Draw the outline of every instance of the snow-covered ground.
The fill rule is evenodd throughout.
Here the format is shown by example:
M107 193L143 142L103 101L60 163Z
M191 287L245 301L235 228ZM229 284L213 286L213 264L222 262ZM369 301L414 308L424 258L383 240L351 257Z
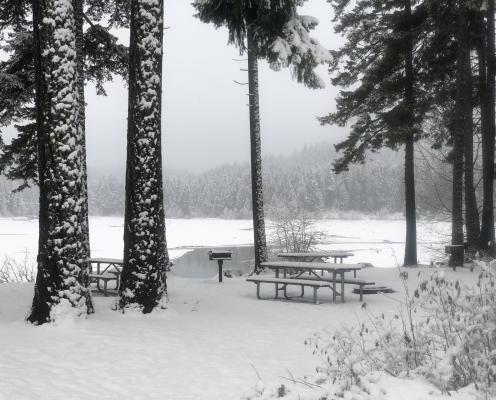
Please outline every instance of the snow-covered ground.
M245 281L243 277L227 279L220 285L215 279L188 279L172 275L168 281L170 301L166 310L148 315L131 313L123 314L111 310L115 298L94 294L96 313L85 319L38 327L28 325L24 322L33 294L33 284L0 284L0 400L31 399L63 400L90 399L162 399L183 400L190 399L213 400L236 399L252 391L254 386L276 387L291 377L301 377L314 373L318 360L303 342L316 331L322 329L335 330L346 324L354 324L366 317L357 296L348 288L345 303L332 304L330 291L320 289L319 296L323 304L315 305L310 302L274 300L260 301L256 299L254 285ZM401 259L401 242L403 225L402 221L322 221L336 240L344 242L333 248L374 249L357 252L356 260L367 261L383 267L394 266L392 247ZM194 220L168 220L168 244L178 256L185 246L246 244L251 241L250 221ZM22 255L25 248L33 253L36 242L36 221L20 220L0 220L1 253ZM396 294L365 297L370 309L378 313L395 313L402 293L398 270L394 268L366 268L358 276L398 290ZM122 220L117 218L93 218L91 222L93 255L119 257L121 252ZM392 382L387 379L379 386L383 400L419 400L448 399L428 386L403 380ZM413 289L419 280L432 272L430 268L409 269L409 284ZM476 274L465 269L452 273L466 282L474 281ZM428 234L427 225L421 225L421 238L428 242L437 235ZM430 262L428 250L422 246L421 257L423 262ZM273 288L267 286L261 294L268 296L272 294ZM469 392L456 400L473 399Z
M276 386L292 376L300 377L313 373L318 360L303 341L319 329L335 330L344 324L353 324L366 317L357 296L348 292L346 304L330 302L330 292L321 290L321 305L292 301L272 300L260 301L256 299L254 286L240 278L226 279L222 285L214 279L191 279L171 277L168 282L170 301L168 310L150 315L123 314L110 310L115 298L95 295L96 313L87 319L55 326L49 325L38 327L29 326L24 321L33 293L33 284L0 284L0 400L31 399L63 400L76 399L193 399L212 400L235 399L250 392L260 377L266 387ZM391 286L399 292L390 296L368 296L366 300L374 312L396 312L401 285L397 270L368 268L359 272L361 277ZM428 271L411 269L411 286L416 284L419 270L425 277ZM474 277L466 270L456 272L465 280ZM404 400L421 399L414 391L408 396L404 393ZM262 291L265 296L272 294L271 287ZM402 397L383 397L396 400Z

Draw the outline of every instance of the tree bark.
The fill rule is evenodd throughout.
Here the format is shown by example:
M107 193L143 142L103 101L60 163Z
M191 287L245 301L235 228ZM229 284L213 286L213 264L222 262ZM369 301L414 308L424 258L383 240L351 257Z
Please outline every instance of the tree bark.
M466 96L467 100L463 110L464 114L464 167L465 213L465 219L468 250L467 250L469 257L473 257L477 251L479 246L480 228L479 214L474 184L474 160L473 153L474 149L473 140L473 105L471 89L472 87L472 76L469 52L464 59L465 64L464 69L467 75L467 81Z
M79 99L77 86L76 49L74 4L71 0L61 3L54 0L44 0L39 6L42 33L41 48L41 66L44 74L45 84L42 127L39 132L45 158L45 166L40 177L43 178L41 186L46 190L46 259L41 260L43 278L39 280L35 293L44 293L43 299L47 302L38 309L43 310L36 319L33 312L29 319L34 323L42 323L56 319L60 313L66 314L70 308L72 315L79 316L87 313L90 302L89 291L86 285L88 281L83 229L85 219L80 211L84 202L84 196L82 172L82 133L79 117Z
M483 178L483 198L482 219L479 245L481 250L486 252L491 256L496 256L494 224L494 180L495 176L494 167L495 133L496 135L495 110L496 105L495 98L495 75L496 71L495 62L495 26L494 22L495 4L495 0L488 0L487 14L487 23L485 31L485 40L479 51L479 71L484 73L480 75L482 142Z
M38 266L35 285L35 291L30 313L27 319L30 323L39 324L48 322L50 313L50 296L49 285L55 272L50 270L46 262L47 258L48 224L48 206L47 193L45 183L46 159L44 142L48 136L46 134L44 130L44 124L46 84L42 67L42 49L41 42L42 6L44 6L44 2L37 0L32 0L33 28L33 41L35 81L35 100L36 132L38 164L39 204L39 226L38 251L37 260Z
M165 232L165 221L163 203L161 139L162 56L163 52L163 0L132 0L131 7L129 61L129 91L125 211L124 234L124 264L119 292L119 305L121 309L130 308L140 309L144 313L149 313L160 304L166 288L165 270L169 260L167 250Z
M90 258L89 219L88 191L87 182L87 165L85 133L85 78L84 29L84 0L74 0L75 33L76 45L77 74L78 78L77 87L80 105L79 110L79 118L81 133L82 162L81 164L82 174L81 185L83 193L83 202L81 206L81 212L83 216L82 233L84 250L87 259ZM88 298L88 312L94 312L90 296L91 292L89 292ZM89 287L89 281L84 284Z
M464 261L463 256L463 243L463 183L464 161L464 134L468 126L467 117L467 110L470 106L470 80L468 76L469 72L470 64L466 65L469 59L469 52L467 38L467 27L466 6L460 1L458 5L457 26L456 32L457 46L456 96L455 103L455 112L452 129L453 147L452 157L453 161L452 227L452 245L459 246L452 249L449 264L451 267L462 266Z
M406 109L408 113L408 125L406 133L405 150L405 203L406 235L404 264L406 266L417 265L416 213L415 184L414 159L414 142L415 138L414 123L414 109L415 105L414 90L413 50L411 26L410 22L411 18L411 0L404 0L405 12L406 42L405 61L405 101Z
M261 146L260 125L259 102L258 69L258 63L254 48L255 41L252 27L248 23L247 30L248 75L249 97L250 131L251 159L252 204L254 238L255 262L255 273L259 273L262 270L261 263L268 260L267 251L265 227L263 197L262 164Z

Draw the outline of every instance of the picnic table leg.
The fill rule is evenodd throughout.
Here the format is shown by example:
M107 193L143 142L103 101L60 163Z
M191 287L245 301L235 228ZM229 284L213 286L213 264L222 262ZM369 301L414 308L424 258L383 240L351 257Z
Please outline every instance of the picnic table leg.
M365 285L359 285L360 291L360 300L362 303L363 299L363 286Z
M100 285L100 279L97 279L96 284L97 282L97 289L100 291L101 290ZM98 261L97 266L97 274L100 275L100 264Z
M333 302L337 301L336 300L336 271L333 271Z
M283 288L284 296L286 299L290 299L287 294L287 284L283 284Z
M257 288L257 299L261 299L260 294L260 282L256 282Z
M104 279L104 296L107 297L107 286L108 280L106 279Z
M304 297L304 286L301 286L301 293L300 297Z
M344 297L344 284L345 286L344 279L344 272L341 272L341 302L343 303L345 302Z
M279 297L278 292L279 294L279 289L278 285L280 284L276 283L275 284L275 298L277 299Z
M353 271L354 275L354 278L356 278L356 270Z
M317 297L317 289L319 288L315 287L313 288L314 290L314 304L318 304Z

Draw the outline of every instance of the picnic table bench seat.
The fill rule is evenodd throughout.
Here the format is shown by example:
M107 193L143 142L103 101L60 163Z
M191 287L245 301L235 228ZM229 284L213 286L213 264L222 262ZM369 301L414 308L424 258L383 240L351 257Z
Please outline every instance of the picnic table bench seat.
M359 289L360 301L363 301L363 288L366 286L375 284L376 283L372 281L362 280L364 279L348 278L342 279L339 277L336 278L336 283L353 284L358 285ZM309 280L322 281L333 282L333 280L329 278L325 278L325 277L319 279L315 277L308 277L305 279Z
M317 297L317 290L322 287L330 287L329 282L325 281L302 279L282 278L272 277L253 277L247 278L247 282L254 282L257 286L257 298L261 300L260 291L260 283L271 283L275 284L275 297L278 298L278 293L280 289L279 284L283 285L282 289L286 298L290 298L287 296L286 287L290 285L300 286L302 291L300 298L304 295L304 286L313 287L314 291L313 298L315 304L318 304Z
M93 282L97 283L98 288L101 280L103 283L103 290L105 298L107 295L108 282L111 281L115 281L115 289L117 290L119 287L119 274L117 273L113 273L105 272L100 274L96 273L89 273L88 276L91 284Z

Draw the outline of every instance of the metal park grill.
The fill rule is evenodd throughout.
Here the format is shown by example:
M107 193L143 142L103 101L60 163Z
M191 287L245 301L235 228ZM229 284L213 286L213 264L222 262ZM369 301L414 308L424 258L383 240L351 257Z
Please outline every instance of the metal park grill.
M211 261L215 261L215 259L218 263L219 273L219 282L222 282L222 278L223 274L222 270L223 266L223 262L226 260L231 260L232 258L232 251L230 250L212 250L208 252L209 256L209 260Z

